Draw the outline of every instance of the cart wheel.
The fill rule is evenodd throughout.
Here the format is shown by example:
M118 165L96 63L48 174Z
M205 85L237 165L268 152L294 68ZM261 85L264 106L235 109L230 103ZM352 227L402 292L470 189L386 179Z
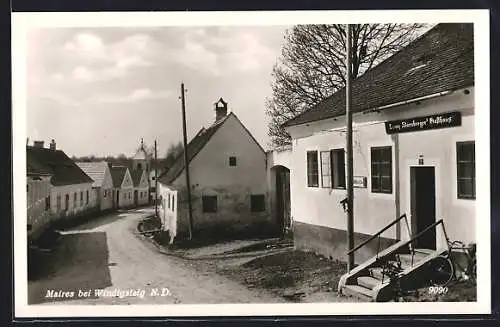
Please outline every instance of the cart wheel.
M452 263L449 259L445 257L440 256L430 262L430 271L429 269L430 277L430 281L432 285L439 286L443 286L449 283L452 279L454 275L454 268Z

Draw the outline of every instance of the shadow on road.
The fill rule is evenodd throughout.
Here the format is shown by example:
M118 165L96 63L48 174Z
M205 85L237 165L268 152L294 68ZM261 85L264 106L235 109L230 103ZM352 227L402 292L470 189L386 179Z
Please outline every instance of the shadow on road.
M76 225L62 229L68 231L82 231L95 229L117 221L118 220L128 217L125 213L114 212L114 213L107 214L102 216L92 218L92 219Z
M88 233L74 233L62 235L55 249L50 253L37 255L28 263L28 269L36 271L34 279L28 283L28 304L33 304L87 298L96 298L93 290L107 288L112 285L108 260L109 256L105 232L90 232ZM61 295L59 291L66 292L66 297L50 297L53 290L53 295ZM91 291L86 296L81 292Z

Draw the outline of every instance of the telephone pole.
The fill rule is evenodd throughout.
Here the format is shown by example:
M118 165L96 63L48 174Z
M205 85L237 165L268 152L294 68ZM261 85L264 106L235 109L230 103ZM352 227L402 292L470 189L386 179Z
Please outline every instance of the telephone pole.
M186 183L187 191L188 205L189 221L188 226L189 236L189 240L191 240L193 235L193 230L192 232L193 226L192 208L191 197L191 191L189 173L189 169L188 167L189 163L187 149L188 144L187 143L186 119L185 108L185 94L184 83L181 83L181 97L182 109L183 131L184 157Z
M354 219L354 209L353 186L353 151L352 128L352 120L351 99L352 91L351 86L352 54L351 25L347 23L346 36L347 40L346 45L347 45L346 58L346 117L347 135L346 139L347 157L347 229L348 251L351 251L354 247L354 237L353 233ZM348 272L354 268L354 253L349 253L347 267Z
M155 216L158 217L158 183L157 168L158 164L157 159L157 142L155 139L154 146L154 152L155 176Z

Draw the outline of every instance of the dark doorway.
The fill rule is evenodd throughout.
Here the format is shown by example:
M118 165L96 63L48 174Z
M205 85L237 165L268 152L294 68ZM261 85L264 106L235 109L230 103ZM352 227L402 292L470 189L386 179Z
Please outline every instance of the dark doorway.
M136 207L138 204L138 190L134 190L134 203Z
M290 227L291 223L290 206L290 170L283 166L278 166L275 168L276 178L276 191L277 221L281 232L284 233L286 228Z
M120 198L119 194L120 194L119 190L117 190L116 193L116 208L119 208L119 202Z
M436 221L436 210L435 171L434 167L410 167L411 179L411 205L412 225L413 235L417 234ZM418 238L416 241L416 248L436 249L436 229L434 228L429 230Z

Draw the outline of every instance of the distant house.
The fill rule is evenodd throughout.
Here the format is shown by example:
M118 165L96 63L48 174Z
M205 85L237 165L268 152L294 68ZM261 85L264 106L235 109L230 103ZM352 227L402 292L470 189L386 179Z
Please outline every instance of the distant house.
M52 215L50 206L51 200L51 190L52 186L50 182L52 175L45 173L41 173L35 172L28 164L27 179L27 225L28 239L31 241L35 241L50 225Z
M215 104L216 120L210 127L203 129L188 143L187 150L189 168L193 221L193 229L197 235L221 235L225 233L234 236L272 232L275 226L268 213L267 203L266 166L266 153L234 113L227 114L227 103L222 98ZM184 157L182 153L171 168L159 178L159 196L161 200L160 213L164 229L169 231L171 238L187 234L189 217Z
M118 209L119 208L125 208L132 207L134 204L133 194L134 188L132 177L128 168L124 166L111 166L110 169L113 182L113 207Z
M446 236L440 228L432 229L433 225L443 219L449 239L476 243L475 199L476 195L475 168L474 37L472 24L439 24L403 49L353 81L352 86L354 198L354 241L357 246L406 213L407 220L403 219L382 234L381 238L367 243L355 253L356 262L361 263L396 241L405 240L423 233L415 242L416 248L433 250L447 248ZM346 198L346 159L345 90L341 90L283 125L293 139L290 159L291 213L293 217L294 240L296 247L313 251L339 259L345 259L347 248L347 218L341 202Z
M113 188L113 182L110 170L108 164L104 161L99 162L77 162L77 165L89 176L94 180L92 187L96 197L98 205L101 211L109 210L113 208L113 198L112 194Z
M146 171L137 169L130 172L132 177L133 185L133 202L134 206L140 206L145 205L149 203L149 190L148 175Z
M27 171L39 174L47 174L51 176L50 179L51 189L49 202L46 206L50 206L52 215L55 220L66 219L84 214L89 211L97 209L96 198L92 196L92 185L94 181L79 167L61 150L56 150L56 144L53 139L49 148L44 148L44 141L35 141L33 146L26 146L27 164Z

